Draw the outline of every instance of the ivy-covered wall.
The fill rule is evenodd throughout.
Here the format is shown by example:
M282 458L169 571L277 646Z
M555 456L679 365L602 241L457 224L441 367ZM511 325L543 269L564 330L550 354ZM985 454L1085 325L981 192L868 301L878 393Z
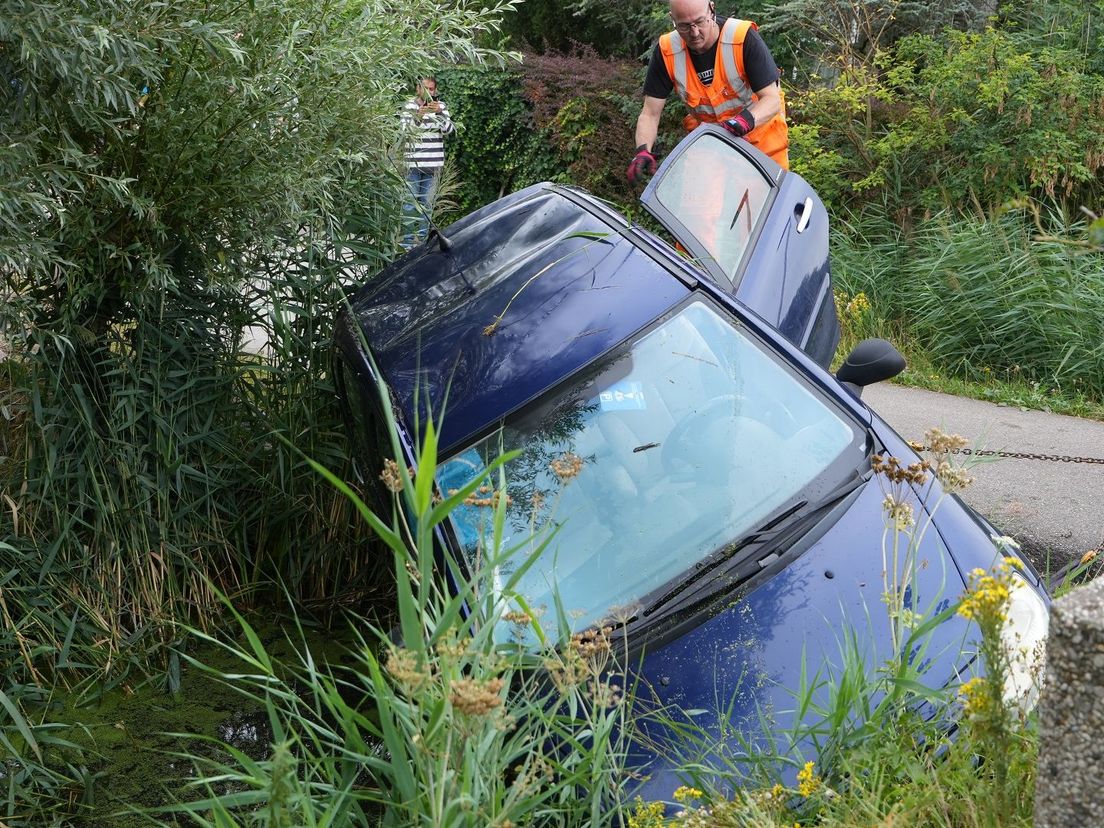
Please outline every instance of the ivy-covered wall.
M503 69L489 66L460 66L437 73L439 88L457 124L456 134L450 139L448 151L457 175L457 189L452 198L456 205L457 215L462 215L505 194L543 180L565 180L566 168L548 134L535 123L531 106L522 93L522 72L520 66Z

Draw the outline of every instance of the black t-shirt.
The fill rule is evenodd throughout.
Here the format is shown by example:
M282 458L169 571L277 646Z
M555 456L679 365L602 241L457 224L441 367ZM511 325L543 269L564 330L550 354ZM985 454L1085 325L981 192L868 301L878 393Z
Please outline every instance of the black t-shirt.
M754 28L749 28L743 44L744 69L752 90L758 90L778 81L780 72L763 39ZM644 86L644 95L651 97L666 99L674 88L673 81L668 74L658 42L652 53ZM721 43L719 38L711 48L700 54L689 52L694 68L703 84L709 86L712 82L716 59L717 46ZM727 18L717 15L716 20L719 27L723 26Z

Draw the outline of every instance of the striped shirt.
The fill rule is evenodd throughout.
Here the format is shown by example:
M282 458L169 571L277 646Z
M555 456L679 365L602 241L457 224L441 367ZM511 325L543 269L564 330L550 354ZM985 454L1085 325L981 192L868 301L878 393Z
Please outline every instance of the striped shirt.
M423 170L438 170L444 165L444 148L443 137L455 130L446 106L442 101L440 111L419 117L418 112L422 105L418 98L406 102L400 116L404 133L407 137L405 158L408 167Z

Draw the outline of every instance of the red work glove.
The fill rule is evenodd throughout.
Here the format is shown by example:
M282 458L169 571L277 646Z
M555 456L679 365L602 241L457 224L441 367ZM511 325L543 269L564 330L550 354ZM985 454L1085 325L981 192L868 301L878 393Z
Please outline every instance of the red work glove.
M656 157L646 149L645 145L640 145L637 149L636 154L630 163L626 172L626 176L630 184L636 184L639 177L642 181L645 176L650 176L654 174L657 167Z
M738 137L744 137L755 128L755 118L749 109L745 109L735 117L721 122L722 126L731 133Z

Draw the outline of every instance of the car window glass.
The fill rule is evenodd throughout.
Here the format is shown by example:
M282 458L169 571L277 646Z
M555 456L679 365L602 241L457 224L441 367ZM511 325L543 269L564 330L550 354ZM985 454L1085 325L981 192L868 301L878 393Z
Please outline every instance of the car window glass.
M693 143L665 170L656 190L656 200L669 212L697 239L726 275L732 277L736 272L769 199L772 186L756 166L717 136L706 135Z
M473 478L504 449L522 452L506 466L508 504L504 545L523 543L537 526L557 528L537 563L525 573L517 587L527 606L545 612L541 622L552 639L556 629L554 587L564 607L578 625L593 624L670 582L714 551L761 525L768 516L800 494L815 499L812 483L824 486L850 475L856 458L848 454L863 439L839 411L811 391L754 339L705 303L693 302L627 347L509 422L496 433L448 460L437 470L440 489L451 493ZM487 487L452 514L453 529L470 566L483 559L492 516L493 492ZM505 584L525 552L499 567L494 580Z

